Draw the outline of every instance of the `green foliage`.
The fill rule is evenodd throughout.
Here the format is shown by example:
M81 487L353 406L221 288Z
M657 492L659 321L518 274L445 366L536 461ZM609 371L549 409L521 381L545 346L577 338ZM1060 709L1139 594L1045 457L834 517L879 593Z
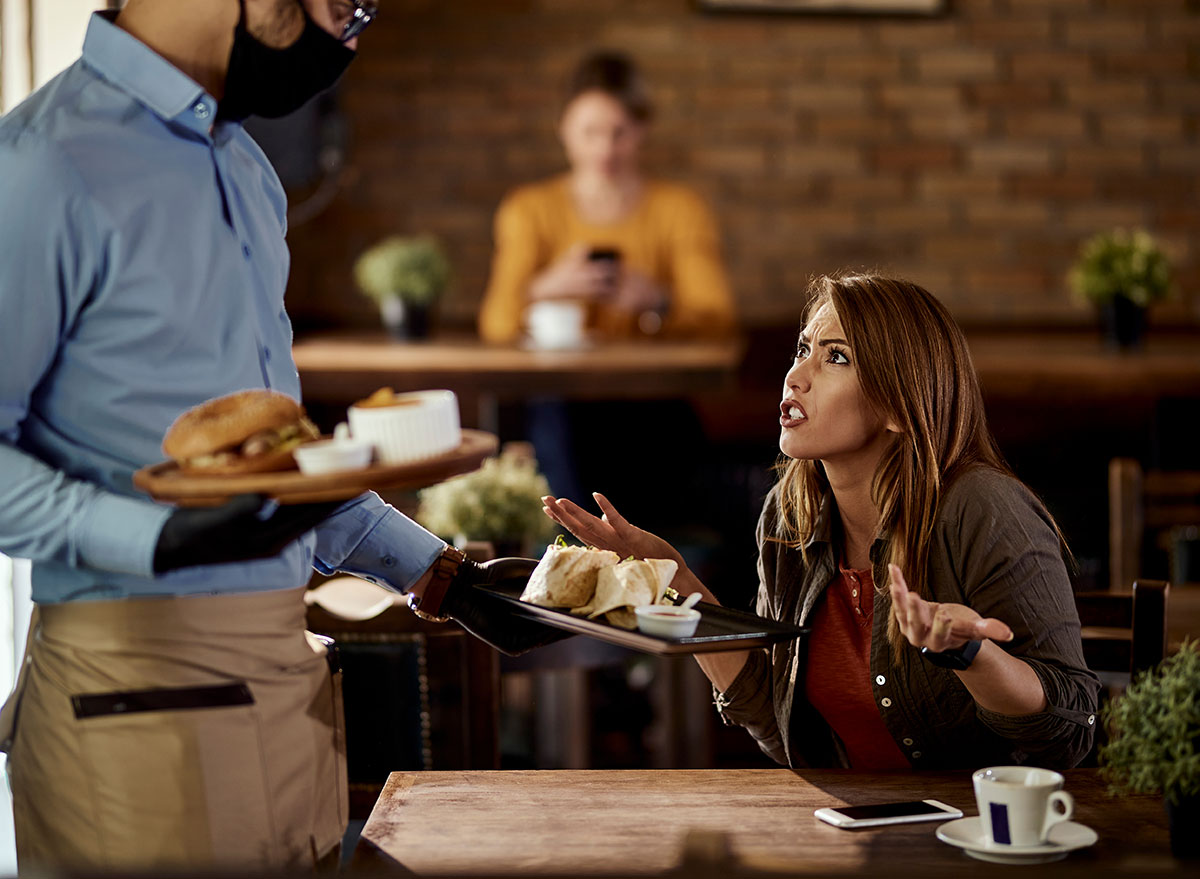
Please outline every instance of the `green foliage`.
M411 237L392 236L379 242L362 253L354 265L354 278L361 291L378 302L386 297L396 295L406 303L416 305L429 304L442 294L451 275L449 264L437 240L429 236Z
M1120 295L1143 307L1168 296L1171 288L1171 267L1168 258L1150 234L1143 230L1129 231L1118 229L1111 232L1098 234L1085 243L1081 249L1079 257L1070 274L1070 283L1075 293L1098 305L1106 304Z
M504 541L527 539L536 544L549 542L558 531L558 526L543 513L541 498L549 493L548 481L537 470L533 459L503 453L499 458L486 459L479 470L449 480L421 491L417 519L431 531L449 539L460 537L477 540Z
M1102 716L1111 733L1110 741L1100 749L1099 758L1102 774L1108 779L1112 793L1161 793L1174 804L1200 794L1200 641L1186 640L1178 653L1166 659L1156 668L1140 675L1124 693L1106 706Z

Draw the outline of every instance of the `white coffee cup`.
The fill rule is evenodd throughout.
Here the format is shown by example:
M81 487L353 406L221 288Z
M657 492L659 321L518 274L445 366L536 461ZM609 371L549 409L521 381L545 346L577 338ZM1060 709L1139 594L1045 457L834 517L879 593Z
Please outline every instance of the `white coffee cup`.
M1064 779L1060 773L1041 768L1017 766L998 766L977 770L972 777L981 821L987 841L999 847L1036 846L1045 843L1052 827L1056 824L1070 819L1073 814L1073 797L1062 790Z
M543 300L531 304L524 313L531 343L535 347L541 349L568 349L580 347L584 340L585 311L583 303L569 300Z

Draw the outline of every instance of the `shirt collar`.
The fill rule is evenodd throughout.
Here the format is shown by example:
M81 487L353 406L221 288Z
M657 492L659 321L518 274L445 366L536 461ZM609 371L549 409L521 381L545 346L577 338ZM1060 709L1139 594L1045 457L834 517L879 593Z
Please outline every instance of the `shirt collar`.
M806 549L817 543L832 545L833 539L833 516L837 505L831 491L827 490L822 494L811 537L806 545ZM888 529L883 528L873 541L869 551L871 560L876 563L881 557L890 535Z
M201 86L145 44L115 25L116 10L93 13L89 23L82 54L83 60L106 80L124 91L164 119L176 121L207 136L216 112L216 100L206 93Z

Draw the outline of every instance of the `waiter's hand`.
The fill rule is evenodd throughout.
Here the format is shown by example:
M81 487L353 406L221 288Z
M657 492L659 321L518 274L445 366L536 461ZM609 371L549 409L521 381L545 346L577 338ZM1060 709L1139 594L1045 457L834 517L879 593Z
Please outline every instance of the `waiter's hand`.
M220 506L200 508L179 508L174 511L161 530L155 550L152 569L157 574L184 567L242 561L273 556L282 551L287 545L318 525L346 501L288 505L278 505L261 495L247 494L238 496Z
M455 574L441 603L440 612L448 615L473 635L503 653L513 656L569 637L571 633L547 626L519 614L504 600L474 588L476 584L495 584L506 583L514 590L523 589L537 563L535 559L513 558L499 558L480 564L465 559Z

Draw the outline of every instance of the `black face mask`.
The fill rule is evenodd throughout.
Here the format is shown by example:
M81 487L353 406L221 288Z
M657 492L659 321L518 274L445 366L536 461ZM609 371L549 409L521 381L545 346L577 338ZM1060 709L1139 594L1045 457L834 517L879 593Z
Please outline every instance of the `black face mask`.
M218 106L218 119L240 121L252 115L268 118L278 118L292 113L316 95L332 86L357 54L315 23L304 8L305 29L295 43L283 49L276 49L266 45L249 33L245 26L245 2L235 32L223 97Z

